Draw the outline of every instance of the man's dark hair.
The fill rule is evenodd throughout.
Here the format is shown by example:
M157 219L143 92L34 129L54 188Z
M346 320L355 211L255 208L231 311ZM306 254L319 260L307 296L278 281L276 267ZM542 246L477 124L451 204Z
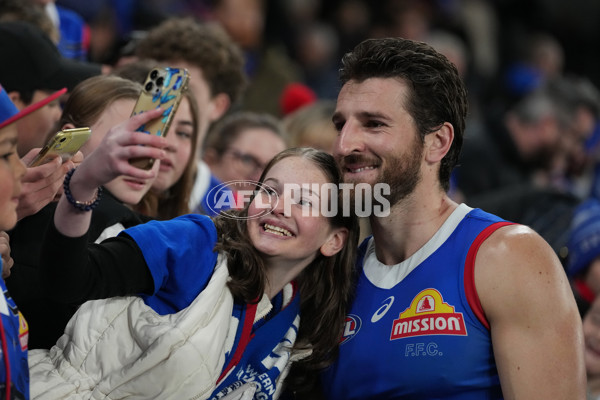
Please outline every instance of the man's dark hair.
M426 135L439 129L444 122L449 122L454 128L454 139L449 151L442 160L439 173L440 185L448 191L451 172L457 162L462 145L468 106L466 90L455 66L444 56L425 43L399 38L382 38L380 39L368 39L356 46L353 51L344 55L340 71L340 78L342 85L351 80L361 82L371 78L394 78L407 83L410 91L405 107L414 120L421 139Z

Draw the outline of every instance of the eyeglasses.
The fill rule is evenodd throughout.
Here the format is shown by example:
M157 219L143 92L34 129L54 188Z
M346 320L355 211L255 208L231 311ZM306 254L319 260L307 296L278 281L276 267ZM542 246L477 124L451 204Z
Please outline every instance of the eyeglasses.
M256 157L250 154L244 153L236 149L232 148L228 148L225 153L230 153L235 159L239 161L244 168L246 170L254 172L259 172L263 170L266 164L261 163Z

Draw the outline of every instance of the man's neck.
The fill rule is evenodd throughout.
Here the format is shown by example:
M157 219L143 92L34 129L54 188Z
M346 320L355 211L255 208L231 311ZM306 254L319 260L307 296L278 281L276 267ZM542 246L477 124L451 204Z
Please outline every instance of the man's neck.
M389 217L371 217L371 227L375 243L376 256L379 261L387 265L394 265L406 260L430 240L458 205L445 194L440 192L437 196L423 196L415 193L392 206Z

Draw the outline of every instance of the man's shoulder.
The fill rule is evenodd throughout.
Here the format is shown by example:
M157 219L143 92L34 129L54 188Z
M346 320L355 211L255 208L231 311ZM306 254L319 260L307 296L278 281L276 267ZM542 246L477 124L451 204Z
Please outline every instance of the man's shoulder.
M536 232L528 226L520 224L510 224L494 231L482 244L477 254L476 265L477 271L485 278L479 282L486 281L491 282L498 278L513 280L529 280L532 271L542 274L565 274L562 266L551 246Z

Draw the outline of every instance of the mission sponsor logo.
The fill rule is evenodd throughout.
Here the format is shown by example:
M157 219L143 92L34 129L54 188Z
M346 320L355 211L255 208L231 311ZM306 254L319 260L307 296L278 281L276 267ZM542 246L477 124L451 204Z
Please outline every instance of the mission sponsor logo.
M394 320L390 336L390 340L400 339L408 337L431 335L448 335L467 336L466 327L462 313L456 312L454 307L443 301L441 293L435 289L430 288L422 291L414 297L409 308L399 314L399 318Z

